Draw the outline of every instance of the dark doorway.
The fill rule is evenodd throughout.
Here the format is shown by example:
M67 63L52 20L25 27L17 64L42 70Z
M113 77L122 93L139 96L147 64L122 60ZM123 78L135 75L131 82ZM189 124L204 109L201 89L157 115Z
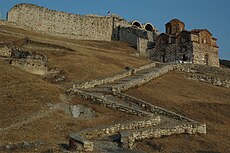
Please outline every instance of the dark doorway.
M184 54L183 55L183 59L181 60L185 61L188 61L188 57Z

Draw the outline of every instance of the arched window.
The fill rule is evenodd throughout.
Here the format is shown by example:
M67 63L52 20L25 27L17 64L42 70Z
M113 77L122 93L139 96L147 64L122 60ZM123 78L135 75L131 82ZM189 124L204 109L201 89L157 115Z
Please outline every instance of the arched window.
M152 24L148 23L147 22L144 26L145 30L150 31L152 31L153 33L154 29L154 28Z
M137 27L142 28L141 23L138 21L133 21L132 23L132 27L133 26Z

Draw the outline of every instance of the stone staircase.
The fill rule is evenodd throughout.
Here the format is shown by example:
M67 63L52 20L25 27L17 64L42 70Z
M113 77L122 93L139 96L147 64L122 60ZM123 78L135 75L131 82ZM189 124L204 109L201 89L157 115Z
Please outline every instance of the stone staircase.
M189 118L165 109L154 105L140 99L121 93L124 91L134 87L139 86L151 80L161 76L167 73L176 69L178 65L151 64L138 69L132 69L128 71L124 72L125 74L120 73L118 78L116 75L112 77L92 81L75 85L69 90L72 94L77 95L85 99L104 106L120 111L134 115L142 116L144 120L140 121L132 121L124 123L120 123L115 125L108 125L104 127L95 127L94 130L90 129L87 129L83 131L79 131L70 135L70 148L74 150L76 149L79 151L92 151L94 147L93 146L93 141L90 140L101 137L107 137L111 135L118 134L120 135L120 142L122 142L124 148L132 149L135 142L137 140L148 138L157 138L168 135L185 133L192 134L198 133L202 134L206 134L206 124L195 121Z

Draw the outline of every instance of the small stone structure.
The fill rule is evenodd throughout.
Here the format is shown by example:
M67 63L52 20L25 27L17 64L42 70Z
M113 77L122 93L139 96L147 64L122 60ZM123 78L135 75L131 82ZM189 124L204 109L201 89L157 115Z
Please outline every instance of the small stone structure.
M185 24L179 20L177 19L173 19L165 25L166 27L166 33L161 33L157 38L156 43L154 48L149 50L150 54L150 59L155 60L153 61L168 62L179 62L177 61L186 62L190 62L196 64L206 65L219 67L219 61L218 48L217 43L216 44L217 39L211 36L213 35L206 29L196 29L189 31L185 30Z
M22 50L21 48L16 45L12 43L8 43L10 44L0 44L0 56L4 59L8 60L11 65L19 68L23 70L27 71L31 73L42 75L46 75L48 71L47 64L48 64L46 56L42 55L38 53L27 51Z

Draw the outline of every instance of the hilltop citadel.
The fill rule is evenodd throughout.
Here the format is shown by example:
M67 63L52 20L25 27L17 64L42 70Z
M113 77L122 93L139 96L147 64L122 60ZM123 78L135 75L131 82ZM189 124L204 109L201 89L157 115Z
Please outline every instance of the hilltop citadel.
M91 15L78 15L51 10L31 4L20 4L13 7L8 13L7 20L18 27L55 36L71 38L72 39L89 40L112 41L112 40L128 42L139 51L139 56L146 57L154 61L165 62L187 62L197 64L207 65L219 67L219 59L217 41L207 29L196 29L189 31L185 30L185 24L177 19L173 19L165 25L166 27L166 33L159 34L158 30L150 23L141 24L140 22L135 20L131 22L128 22L124 19L116 15L103 16ZM45 70L42 74L46 74Z
M38 74L42 79L54 85L62 90L61 98L61 103L56 103L52 104L45 102L49 108L47 113L41 113L43 117L53 111L60 110L67 114L71 114L77 118L82 119L82 124L86 120L97 118L97 112L90 108L71 104L71 99L77 98L87 101L118 112L122 115L127 114L129 115L125 121L119 118L116 122L110 121L102 126L94 126L95 122L91 122L92 127L81 125L70 124L71 130L67 131L69 135L61 135L68 138L69 142L68 146L70 151L84 152L100 150L100 145L105 137L112 137L115 135L117 140L113 138L112 147L116 140L121 148L132 149L136 148L135 143L144 139L158 138L175 134L199 134L198 137L207 134L206 123L200 119L194 120L189 117L186 112L175 110L171 111L148 101L129 95L126 91L143 86L150 81L168 74L182 74L186 79L200 81L216 86L230 88L229 70L220 68L217 41L207 29L196 29L188 31L185 27L185 23L177 19L173 19L165 24L165 33L160 33L152 23L142 23L136 20L129 22L122 18L116 15L101 16L93 15L79 15L52 10L32 4L17 4L8 12L7 21L0 20L0 25L5 25L10 27L23 29L21 33L16 30L17 37L23 38L16 41L0 43L0 58L11 65L34 74ZM75 49L79 47L85 48L94 51L95 47L82 46L71 41L71 40L84 41L89 43L106 41L119 43L123 42L128 43L135 52L132 56L133 63L139 60L143 60L150 59L151 63L140 64L133 67L127 65L123 70L118 73L110 67L112 74L97 78L93 77L88 80L87 75L89 75L92 64L84 69L82 69L87 71L82 73L79 65L94 55L85 54ZM66 74L62 66L63 62L69 62L68 58L62 58L67 55L75 58L70 62L79 61L72 70L70 67L74 67L70 64L68 71L75 72L74 75L85 75L83 80L72 78ZM108 57L117 54L109 50L99 48L100 53L96 57L101 63L104 59L102 55L107 54L108 62L113 59ZM10 127L0 128L0 134L7 131L11 128L23 126L27 121L13 125ZM0 33L12 35L9 31L0 28ZM33 121L41 118L39 115L31 117ZM120 57L128 55L123 49ZM186 98L192 97L194 95L182 95ZM28 37L23 33L24 31L28 32ZM119 61L113 60L121 67ZM51 60L48 56L56 57ZM58 66L59 61L64 60ZM98 69L104 69L101 67L95 67ZM154 95L155 97L165 95L160 95ZM43 33L47 37L42 37ZM58 58L55 64L55 58ZM82 126L80 129L76 126ZM94 60L92 63L96 65Z

